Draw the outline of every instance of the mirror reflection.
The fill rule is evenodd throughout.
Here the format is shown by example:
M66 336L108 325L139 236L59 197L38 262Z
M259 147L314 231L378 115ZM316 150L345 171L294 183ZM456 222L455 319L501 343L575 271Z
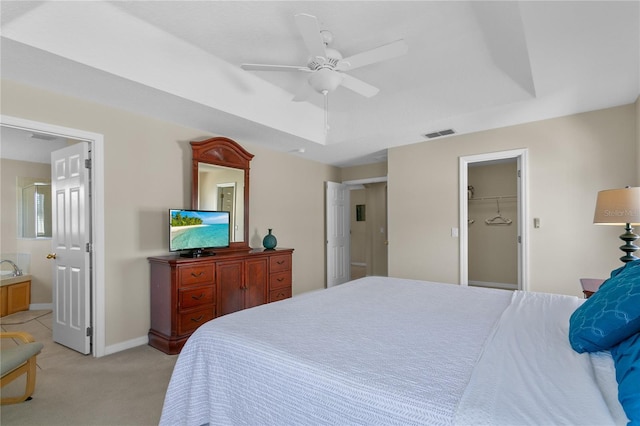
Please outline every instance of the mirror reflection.
M23 238L51 238L52 234L52 204L51 183L38 181L43 179L25 178L18 178L18 193L21 197L21 201L19 204L19 213L18 222L21 223L22 232L20 233Z
M230 212L231 224L231 242L242 242L244 238L244 170L198 162L198 209L205 210L211 210L226 211Z

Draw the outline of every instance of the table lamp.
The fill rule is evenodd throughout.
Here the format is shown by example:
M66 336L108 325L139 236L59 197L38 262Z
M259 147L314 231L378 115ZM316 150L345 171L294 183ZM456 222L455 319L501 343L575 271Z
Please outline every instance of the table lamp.
M594 220L594 224L611 225L624 225L626 232L619 237L626 243L619 248L626 254L619 259L625 263L639 259L633 254L639 247L632 243L640 237L633 232L632 225L640 225L640 187L627 187L620 189L614 189L598 191Z

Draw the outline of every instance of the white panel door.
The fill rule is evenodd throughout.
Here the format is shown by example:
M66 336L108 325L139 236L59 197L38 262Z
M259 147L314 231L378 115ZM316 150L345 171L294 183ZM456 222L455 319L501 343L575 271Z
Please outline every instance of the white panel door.
M331 287L345 282L350 280L350 223L349 219L350 205L349 191L347 185L331 182L326 182L326 224L327 246L326 250L327 266L327 287Z
M87 143L78 143L51 153L53 198L52 215L52 249L55 254L54 260L53 297L53 337L54 341L84 354L89 354L91 349L90 312L90 254L89 250L90 236L90 207L88 191L90 187L90 170L85 167L85 162L89 157Z

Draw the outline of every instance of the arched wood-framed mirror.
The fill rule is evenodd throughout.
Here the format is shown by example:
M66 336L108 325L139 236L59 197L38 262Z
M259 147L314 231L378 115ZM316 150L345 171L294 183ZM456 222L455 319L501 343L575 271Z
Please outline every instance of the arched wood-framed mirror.
M191 196L193 209L210 210L225 210L231 212L231 223L230 250L249 249L249 206L250 192L249 180L250 162L254 155L248 152L233 140L223 137L215 137L206 140L190 142L192 149L192 185Z

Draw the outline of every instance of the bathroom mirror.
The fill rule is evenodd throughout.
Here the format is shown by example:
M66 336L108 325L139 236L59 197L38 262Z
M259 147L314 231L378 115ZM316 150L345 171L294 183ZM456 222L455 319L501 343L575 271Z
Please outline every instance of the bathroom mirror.
M204 210L222 210L230 212L231 222L230 249L248 248L249 206L249 176L250 162L253 156L233 140L222 137L215 137L202 141L192 141L192 208Z

